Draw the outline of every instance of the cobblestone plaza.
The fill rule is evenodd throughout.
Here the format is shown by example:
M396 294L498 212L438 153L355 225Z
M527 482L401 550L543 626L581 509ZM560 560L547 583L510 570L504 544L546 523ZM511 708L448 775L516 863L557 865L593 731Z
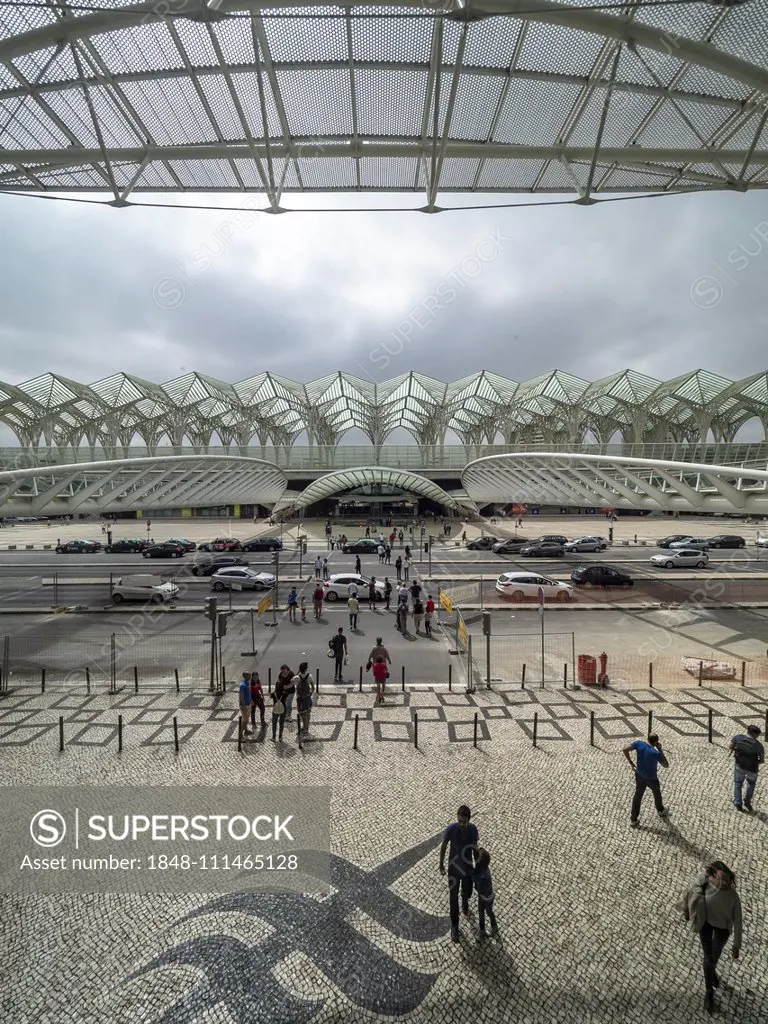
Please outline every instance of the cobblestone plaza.
M322 686L309 739L299 748L290 726L281 747L255 733L237 753L236 695L119 692L116 696L10 691L0 702L0 753L6 783L197 785L331 785L333 895L322 898L281 895L4 897L5 962L0 1015L14 1024L113 1021L171 1024L415 1021L617 1021L651 1015L658 1021L697 1020L703 1012L700 949L673 906L703 862L720 857L736 870L745 917L742 960L723 959L721 974L734 988L720 1000L724 1018L758 1024L768 1014L765 833L764 795L758 791L755 815L736 815L730 803L729 737L766 717L768 690L714 685L680 691L513 690L467 693L438 688L394 689L386 706L373 712L371 693ZM450 943L446 885L437 870L440 835L462 801L470 803L483 842L492 852L500 936L481 945L475 938L476 916L462 923L462 943ZM623 745L646 732L649 710L671 763L661 782L671 818L662 822L646 802L637 832L628 828L633 779L620 752ZM58 716L64 719L65 750L58 751ZM117 715L123 715L123 750L117 751ZM180 750L174 753L172 716L179 722ZM355 715L359 716L358 750L353 749Z

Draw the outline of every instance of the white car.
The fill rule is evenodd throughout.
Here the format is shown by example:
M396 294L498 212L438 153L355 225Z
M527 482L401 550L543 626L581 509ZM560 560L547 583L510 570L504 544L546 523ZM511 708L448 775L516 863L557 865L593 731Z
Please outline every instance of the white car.
M496 584L496 590L503 595L519 601L529 598L536 598L540 587L544 592L544 600L568 601L574 591L572 585L564 581L554 580L538 574L526 572L511 572L501 574L498 578Z
M758 547L768 547L768 534L763 536L758 536L754 544Z
M340 600L347 601L349 597L349 587L351 583L355 584L358 592L357 596L359 601L368 600L368 591L369 577L353 573L333 574L323 584L325 594L323 599L328 602L334 602ZM384 600L383 577L376 577L376 600Z
M212 586L215 591L222 591L226 589L240 589L269 590L275 585L276 579L275 575L263 572L259 572L249 567L232 566L223 568L214 573L211 578Z
M692 566L698 568L703 568L709 563L709 557L704 551L693 548L670 548L666 553L650 556L650 563L654 565L669 568Z
M595 536L589 536L575 539L566 543L565 548L566 552L599 552L607 549L609 545L608 540L604 538Z
M117 604L127 601L139 601L150 602L159 604L173 601L178 594L179 588L175 583L164 581L161 577L148 574L139 574L118 579L113 582L112 595L113 602Z

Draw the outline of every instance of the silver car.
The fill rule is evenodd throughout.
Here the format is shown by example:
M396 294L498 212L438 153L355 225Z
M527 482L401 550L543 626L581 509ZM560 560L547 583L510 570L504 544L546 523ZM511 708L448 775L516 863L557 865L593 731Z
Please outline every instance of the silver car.
M275 585L276 579L275 575L269 573L259 572L247 566L243 567L234 566L222 568L211 576L212 587L216 591L222 591L226 589L240 589L269 590Z
M591 536L575 539L566 543L565 548L566 552L574 552L578 553L585 552L599 552L608 549L608 542L605 538Z
M158 604L172 602L179 593L179 586L169 581L164 581L161 577L148 574L138 574L132 576L122 577L113 581L112 594L112 600L116 605L125 601L135 601L150 602Z
M704 551L693 548L670 548L666 553L650 556L650 562L654 565L669 568L693 566L697 568L703 568L709 563L709 557Z

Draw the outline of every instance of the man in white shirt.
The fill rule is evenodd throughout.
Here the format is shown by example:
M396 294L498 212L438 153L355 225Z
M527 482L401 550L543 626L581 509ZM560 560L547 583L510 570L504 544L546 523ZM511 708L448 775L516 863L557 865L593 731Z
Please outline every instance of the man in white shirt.
M353 581L348 584L348 598L356 598L358 595L358 585Z

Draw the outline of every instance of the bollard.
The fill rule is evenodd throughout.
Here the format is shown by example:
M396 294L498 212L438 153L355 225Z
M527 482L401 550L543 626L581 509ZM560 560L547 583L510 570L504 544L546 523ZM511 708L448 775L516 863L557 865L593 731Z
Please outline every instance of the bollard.
M414 712L414 747L418 749L418 712Z
M46 672L45 668L41 668L41 693L45 693L46 677Z
M136 694L138 694L139 690L138 674L138 670L137 666L134 666L134 689Z
M699 688L702 686L703 666L703 662L699 660L698 683Z
M590 746L594 746L595 715L595 711L590 711Z
M319 696L320 690L320 675L319 670L320 669L316 668L315 673L315 691L317 696Z
M764 729L763 731L764 735L768 735L768 708L766 708L765 715Z
M177 716L173 715L174 744L176 753L180 752L179 751L179 746L178 725Z
M537 745L538 717L538 713L536 712L534 713L533 732L533 746L536 747Z
M452 690L452 662L448 669L448 682L449 692L453 691Z
M746 662L742 660L741 667L741 686L744 687L745 685L746 666Z
M474 717L474 731L473 744L476 749L477 747L478 722L478 714L479 713L475 712Z
M360 665L359 674L359 692L362 693L363 670L363 669L362 665L361 667Z
M123 746L123 716L118 714L118 752L122 752Z
M59 751L63 753L64 747L64 720L63 716L59 716Z
M174 668L175 678L176 692L179 693L180 691L179 673L178 668Z
M713 709L710 707L708 710L708 742L711 744L713 741Z
M653 663L649 661L648 669L649 667L649 687L653 689Z
M563 685L567 690L568 670L568 666L567 661L564 665L563 681Z
M87 694L90 694L91 690L90 689L90 671L87 665L85 669L86 677L86 682Z
M647 736L651 735L653 731L653 710L649 709L648 713Z
M238 752L242 752L242 719L239 715L238 720Z
M524 662L522 666L521 685L521 689L525 689L526 666Z
M359 714L355 714L354 730L354 734L353 749L356 750L358 749L358 741L359 719Z
M221 669L222 687L222 692L225 693L226 691L226 672L225 667L222 663Z
M402 692L405 692L405 668L404 664L401 668L401 686Z
M272 670L271 665L268 670L268 694L272 694Z

